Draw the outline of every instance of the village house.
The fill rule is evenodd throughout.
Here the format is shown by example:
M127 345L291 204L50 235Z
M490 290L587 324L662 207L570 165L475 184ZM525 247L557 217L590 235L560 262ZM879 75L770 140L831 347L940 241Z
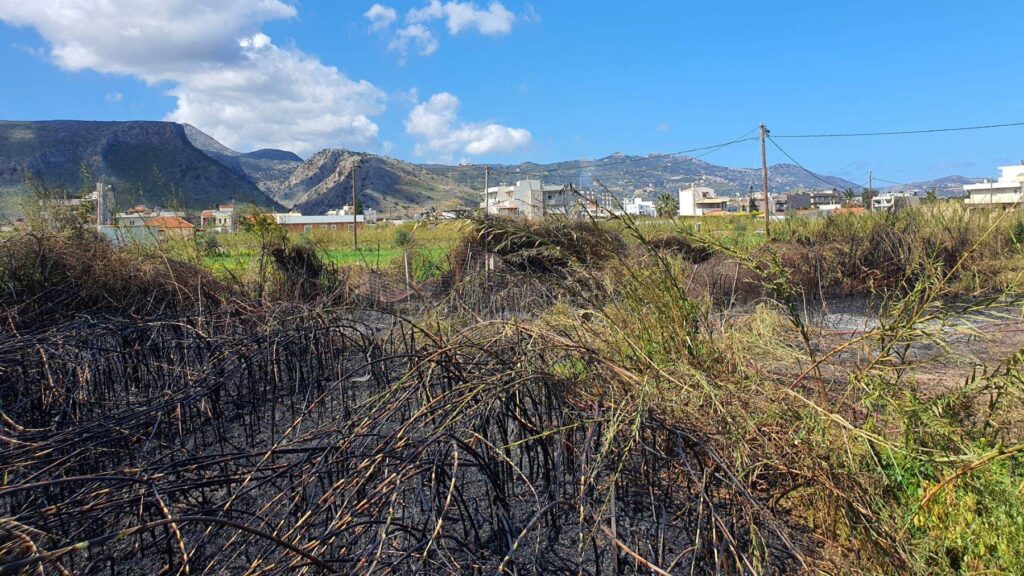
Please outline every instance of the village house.
M833 189L831 190L812 190L808 191L804 190L792 191L787 194L787 209L798 210L820 210L827 211L839 209L842 205L840 195Z
M623 202L623 210L627 215L636 216L656 216L657 213L654 201L643 200L641 197L626 198Z
M306 216L296 212L274 214L273 217L276 223L290 233L302 234L317 231L326 231L351 230L354 225L358 230L363 227L365 220L363 215L339 214L312 215Z
M484 200L479 206L490 215L517 216L529 218L538 218L550 213L565 213L572 202L567 196L566 187L558 185L545 185L540 179L519 180L514 185L504 185L489 187L486 191Z
M993 182L986 180L980 183L963 185L963 190L968 196L965 200L965 204L969 206L1000 206L1007 207L1024 202L1024 162L1020 165L1000 167L1001 175L997 181Z
M193 238L195 233L195 226L177 215L164 215L147 219L144 224L144 227L149 230L158 241L174 239L181 240L188 240Z
M364 223L373 223L380 220L380 215L374 208L364 208L362 214ZM353 206L345 205L340 209L333 209L326 212L326 215L333 216L351 216L354 212Z
M692 185L688 188L680 188L679 193L679 204L678 215L683 216L701 216L717 212L725 212L728 208L729 202L728 198L716 196L714 188Z
M873 196L871 199L871 211L890 211L897 210L919 204L920 200L914 193L906 192L892 192Z
M237 232L239 223L236 206L234 202L224 204L220 204L216 209L203 210L200 215L200 227L204 230L218 232Z

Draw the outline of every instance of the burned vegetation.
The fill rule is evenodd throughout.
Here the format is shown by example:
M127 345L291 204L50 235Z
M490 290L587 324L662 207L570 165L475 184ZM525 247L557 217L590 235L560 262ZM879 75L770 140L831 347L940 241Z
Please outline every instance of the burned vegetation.
M814 330L792 304L825 289L802 286L797 272L779 252L740 254L731 247L686 234L649 240L629 221L619 231L597 223L533 225L509 221L479 221L450 256L449 272L433 287L413 286L401 300L383 298L372 276L326 266L310 249L285 245L269 248L261 287L218 280L193 264L119 251L86 234L23 235L5 240L0 351L0 574L788 574L827 571L900 574L919 569L920 558L943 558L945 573L979 560L972 549L918 544L904 532L909 506L931 510L894 481L896 470L938 484L957 469L934 464L947 456L966 457L980 432L1011 445L1020 436L1006 415L1020 406L1014 360L976 377L920 420L931 399L909 401L893 387L913 385L899 369L899 326L885 325L873 336L883 343L856 374L834 370ZM905 274L888 301L934 307L942 295L924 262L911 279ZM731 270L760 289L709 294L697 281L710 266ZM741 315L721 315L717 302L742 300L749 308ZM894 273L890 262L862 261L878 275ZM1017 454L1003 450L994 460L1017 467ZM999 391L1000 405L980 406L976 399ZM1015 567L1012 552L998 566Z

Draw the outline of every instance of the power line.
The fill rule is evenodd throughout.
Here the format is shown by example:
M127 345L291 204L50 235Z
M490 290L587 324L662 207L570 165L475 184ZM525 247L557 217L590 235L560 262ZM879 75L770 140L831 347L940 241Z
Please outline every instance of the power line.
M598 168L602 168L632 163L676 157L696 152L705 152L693 158L700 158L716 151L735 144L756 140L756 137L747 137L754 129L739 138L722 143L694 148L671 153L651 154L646 156L626 159L612 162L600 163L596 161L581 161L581 165L563 168L556 168L532 171L524 174L546 174L569 171L575 171Z
M805 167L791 155L778 144L772 136L768 136L768 140L781 152L795 165L808 174L818 180L824 183L831 188L835 188L838 186L836 182L831 182L823 178L814 172ZM866 187L855 182L853 182L862 188Z
M857 137L884 136L907 135L977 130L1024 126L1024 122L1008 123L972 126L915 130L893 131L854 133L834 133L812 134L780 135L773 136L775 138L834 138Z

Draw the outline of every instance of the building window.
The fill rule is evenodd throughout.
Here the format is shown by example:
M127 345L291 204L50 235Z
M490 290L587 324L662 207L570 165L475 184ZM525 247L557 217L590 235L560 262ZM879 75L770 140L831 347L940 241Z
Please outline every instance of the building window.
M331 230L335 230L337 229L337 225L335 224L333 224L330 226Z
M313 226L309 224L305 225L304 224L303 231L305 233L307 233L312 231L313 230Z

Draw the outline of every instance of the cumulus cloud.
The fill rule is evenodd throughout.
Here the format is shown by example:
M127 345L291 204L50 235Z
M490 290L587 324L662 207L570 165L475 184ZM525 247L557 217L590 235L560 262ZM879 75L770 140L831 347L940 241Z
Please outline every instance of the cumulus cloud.
M446 92L433 95L429 100L414 107L405 123L406 132L420 139L415 148L417 156L432 152L448 155L456 153L475 155L494 153L504 153L528 146L532 140L532 135L528 130L508 127L497 124L473 124L461 122L458 117L459 99L452 94Z
M473 2L431 0L428 4L418 8L412 8L405 15L405 26L397 29L388 45L389 50L399 53L402 64L406 60L411 44L414 44L419 54L425 57L434 53L439 49L439 41L430 27L431 23L443 21L449 33L455 35L472 29L482 34L491 36L506 35L510 33L517 16L496 0L483 9ZM388 29L397 16L394 10L376 3L365 15L371 22L371 32L377 32ZM539 21L539 17L531 6L527 4L527 10L521 18L529 22Z
M177 98L177 108L167 116L169 120L192 123L233 147L283 147L304 154L329 145L361 146L375 141L379 131L371 117L382 112L387 95L368 82L353 80L301 50L277 47L260 29L264 22L296 17L296 7L280 0L151 0L142 8L136 0L52 0L46 1L0 0L0 20L19 26L34 27L50 46L50 57L58 66L70 70L89 70L135 76L151 84L170 84L169 93Z
M408 54L410 43L414 43L418 53L422 56L428 56L437 51L439 47L439 43L430 30L420 24L413 24L398 30L389 44L388 49L400 53L400 60L404 64Z
M390 7L379 4L374 4L364 15L370 22L370 32L377 32L389 28L393 22L397 19L397 13L395 9Z
M474 29L485 35L502 35L510 33L516 16L499 2L494 0L485 11L472 2L462 2L451 0L442 4L439 0L432 0L427 6L417 9L411 9L407 14L406 18L409 23L417 23L444 18L448 29L451 34L457 34L465 30Z
M105 100L109 103L119 103L123 101L123 94L119 92L108 92L105 96Z
M178 100L178 108L168 116L170 120L197 125L230 146L240 143L253 143L259 146L288 149L301 154L312 152L325 146L342 145L355 147L373 145L379 134L379 128L369 117L383 112L386 94L366 81L353 81L333 67L324 65L316 58L299 51L280 48L264 35L258 34L239 42L245 61L229 67L213 67L193 74L170 91Z

